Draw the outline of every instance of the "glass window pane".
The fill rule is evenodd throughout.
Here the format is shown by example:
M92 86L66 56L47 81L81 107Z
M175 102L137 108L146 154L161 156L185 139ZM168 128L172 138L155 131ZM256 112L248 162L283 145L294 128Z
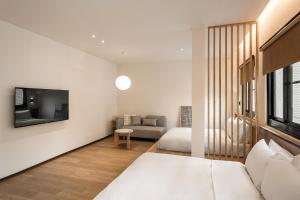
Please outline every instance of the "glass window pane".
M293 112L293 122L300 124L300 83L296 83L298 84L293 84L292 89L293 93L292 91L293 96L292 98L293 104L293 108L292 106ZM298 62L292 65L292 71L293 75L292 76L293 80L292 80L293 82L298 81L300 81L300 62Z
M293 84L293 122L300 124L300 84Z
M275 113L274 111L275 117L277 117L283 119L283 69L280 69L274 72L275 76L274 75L275 81L274 79L275 89Z
M292 79L293 82L298 81L300 81L300 62L298 62L292 65L293 81Z

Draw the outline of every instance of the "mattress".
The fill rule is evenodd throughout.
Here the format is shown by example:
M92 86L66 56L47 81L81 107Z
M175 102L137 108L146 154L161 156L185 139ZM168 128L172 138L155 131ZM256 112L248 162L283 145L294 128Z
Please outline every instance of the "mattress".
M237 162L225 161L215 161L199 158L163 154L151 153L145 153L135 161L118 177L93 199L98 200L160 200L214 200L212 199L233 200L243 199L246 200L253 200L262 199L259 192L256 189L247 173L243 164Z
M183 128L179 127L181 128L173 128L163 135L158 142L158 148L164 150L172 151L187 152L191 152L191 148L192 134L191 128ZM227 143L225 141L226 136L224 130L221 129L221 132L220 131L220 129L215 129L215 154L219 155L221 151L221 155L225 155L225 146L227 145L227 155L231 154L231 140L229 136L227 138ZM210 153L211 155L214 151L213 143L214 139L213 129L209 129L210 144L208 149L208 132L206 129L205 132L205 153ZM239 147L239 153L242 157L244 149L244 144L240 142ZM237 153L237 146L238 146L236 142L232 142L233 148L233 154L236 155ZM221 133L221 150L219 143L220 133ZM249 144L246 144L246 151L250 150L249 149Z

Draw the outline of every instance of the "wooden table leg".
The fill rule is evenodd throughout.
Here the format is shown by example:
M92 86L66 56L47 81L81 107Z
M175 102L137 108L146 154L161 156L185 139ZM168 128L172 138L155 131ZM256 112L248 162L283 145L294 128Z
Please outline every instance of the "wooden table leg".
M127 136L127 149L130 149L130 144L131 146L130 141L130 133L128 133Z
M119 144L119 133L115 132L114 135L114 140L115 146L118 146Z

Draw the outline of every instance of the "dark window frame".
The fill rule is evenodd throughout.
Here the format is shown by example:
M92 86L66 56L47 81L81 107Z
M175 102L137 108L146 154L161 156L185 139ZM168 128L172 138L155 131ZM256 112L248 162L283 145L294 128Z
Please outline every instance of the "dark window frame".
M267 121L268 125L273 127L289 135L298 139L300 139L300 124L296 123L292 121L293 115L292 117L293 110L292 105L293 107L292 98L292 85L295 84L299 84L299 81L292 82L292 66L288 66L283 69L283 118L279 118L275 116L275 104L276 106L275 97L275 73L273 72L267 75Z

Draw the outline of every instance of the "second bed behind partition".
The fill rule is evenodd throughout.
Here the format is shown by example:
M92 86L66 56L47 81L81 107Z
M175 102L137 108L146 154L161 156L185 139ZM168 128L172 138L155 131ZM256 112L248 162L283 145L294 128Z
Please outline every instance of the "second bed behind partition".
M209 129L209 135L207 130L206 128L205 133L204 141L205 139L205 153L208 155L214 155L212 154L224 156L226 155L234 157L238 153L241 159L243 157L244 147L244 136L240 130L240 140L241 141L237 142L236 137L237 131L233 129L233 139L228 134L226 139L226 137L224 129ZM178 127L171 129L161 137L159 141L156 143L152 149L152 151L163 153L168 153L185 155L189 155L191 152L192 129L187 127ZM247 139L246 148L246 152L248 152L250 147L249 143L249 139ZM230 118L227 123L231 123ZM214 130L216 133L214 137L214 133L213 135ZM249 132L249 127L246 132ZM208 146L208 141L211 143ZM234 123L237 122L235 118ZM211 138L208 140L208 136ZM219 138L221 135L221 141ZM224 147L227 146L227 148Z

